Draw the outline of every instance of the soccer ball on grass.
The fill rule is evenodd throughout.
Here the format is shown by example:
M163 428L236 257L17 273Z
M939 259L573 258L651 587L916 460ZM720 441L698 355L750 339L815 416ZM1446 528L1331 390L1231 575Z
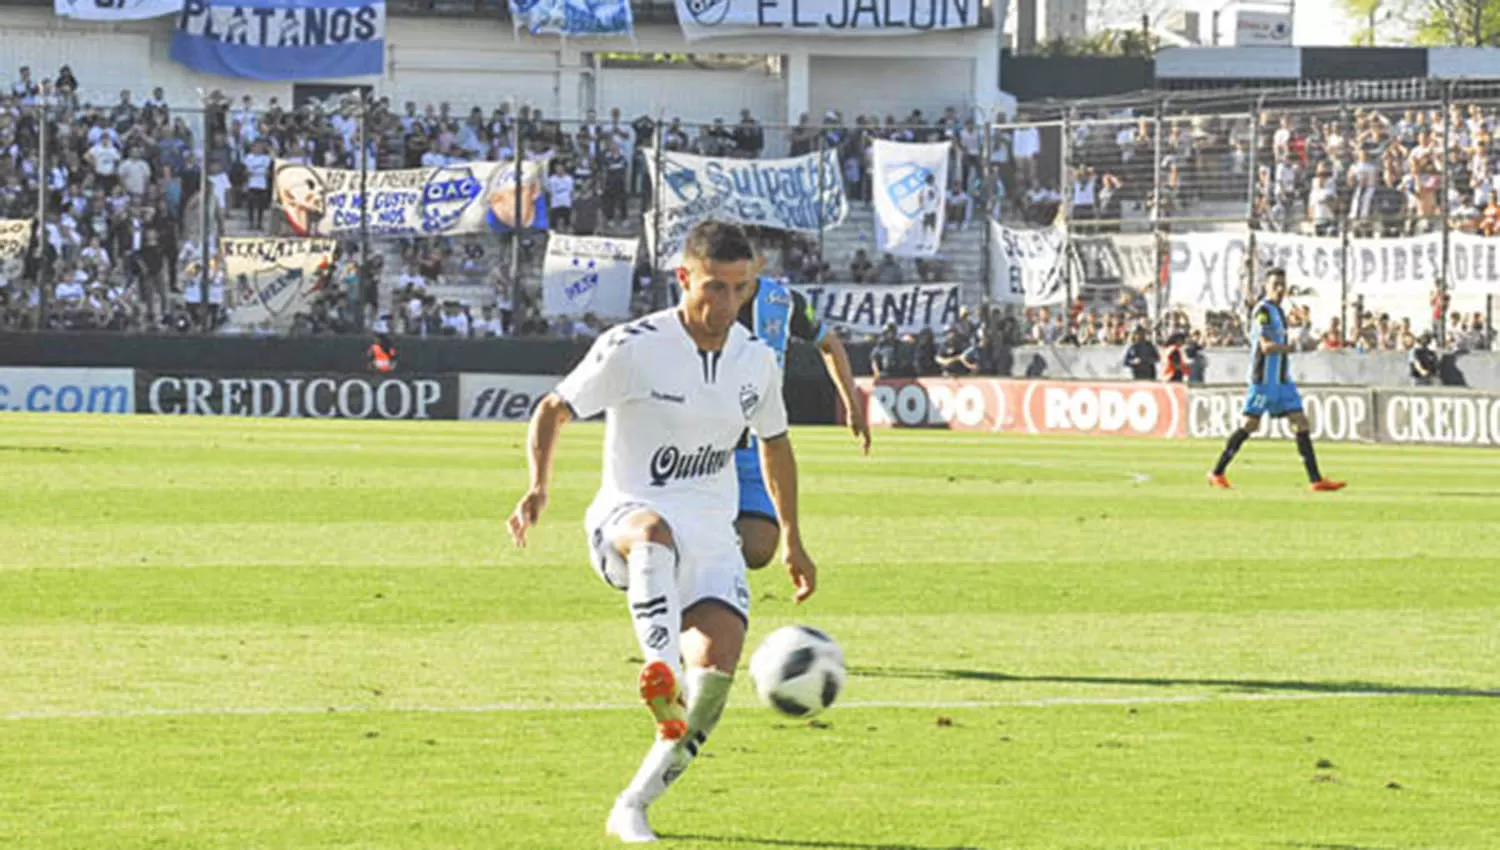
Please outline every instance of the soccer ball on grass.
M750 673L758 695L766 705L790 717L809 718L827 709L836 700L845 682L846 672L842 650L834 640L822 631L808 626L786 626L773 631L761 643L750 659Z

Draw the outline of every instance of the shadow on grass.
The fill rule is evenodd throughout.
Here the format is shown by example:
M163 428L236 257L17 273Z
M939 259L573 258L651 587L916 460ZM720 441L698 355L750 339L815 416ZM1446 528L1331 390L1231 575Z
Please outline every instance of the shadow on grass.
M1500 698L1500 690L1447 687L1408 686L1366 682L1337 682L1278 680L1142 677L1080 676L1028 676L976 670L897 668L851 668L850 673L858 677L974 681L1001 683L1043 683L1167 688L1176 687L1200 687L1223 688L1246 692L1295 692L1341 694L1381 694L1422 696Z
M670 841L690 841L704 843L712 846L757 845L772 847L803 848L810 850L981 850L981 848L965 846L937 847L903 844L884 844L830 841L761 838L741 836L721 836L670 834L662 833L659 838Z

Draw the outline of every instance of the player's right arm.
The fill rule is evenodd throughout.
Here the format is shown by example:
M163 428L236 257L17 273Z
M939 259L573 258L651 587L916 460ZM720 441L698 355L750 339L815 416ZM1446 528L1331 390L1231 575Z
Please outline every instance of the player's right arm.
M1275 341L1275 330L1269 307L1265 304L1260 304L1253 315L1252 320L1258 330L1258 337L1257 344L1261 352L1268 355L1289 353L1293 350L1289 343L1279 343Z
M599 338L579 365L548 395L539 403L529 423L527 443L530 485L509 518L508 529L517 547L525 547L527 531L538 522L548 500L556 443L562 426L573 419L592 417L631 398L637 382L631 363L630 338L646 331L630 326L618 326Z

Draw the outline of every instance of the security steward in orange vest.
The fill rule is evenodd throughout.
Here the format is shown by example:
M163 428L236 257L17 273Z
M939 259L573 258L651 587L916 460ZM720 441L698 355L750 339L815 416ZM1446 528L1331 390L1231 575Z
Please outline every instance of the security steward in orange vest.
M1163 380L1167 382L1186 382L1190 365L1187 360L1183 347L1184 339L1181 333L1171 335L1168 341L1164 359L1164 367Z
M369 348L367 353L371 368L378 372L392 372L396 367L397 350L391 342L387 333L376 334L375 341Z

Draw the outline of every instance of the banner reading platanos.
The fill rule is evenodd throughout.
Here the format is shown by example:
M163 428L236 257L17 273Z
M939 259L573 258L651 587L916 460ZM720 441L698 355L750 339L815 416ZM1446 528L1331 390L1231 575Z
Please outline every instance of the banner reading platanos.
M601 318L622 319L630 317L633 273L639 240L565 235L553 233L549 235L547 252L543 269L543 313L548 316L581 316L591 313Z
M543 181L546 162L525 162L518 188L514 162L472 162L427 168L371 171L366 175L370 211L369 232L375 236L395 237L449 235L490 231L507 232L517 227L517 190L521 195L520 224L521 229L545 229L548 225ZM292 230L299 235L326 236L357 233L361 230L360 170L330 169L278 160L275 175L275 199Z
M734 36L813 36L818 37L919 35L933 31L977 27L980 23L981 4L976 0L912 0L902 3L879 3L873 0L692 0L676 0L677 17L687 40Z
M656 211L645 212L648 249L659 252L659 267L667 270L680 264L682 248L689 230L700 221L709 219L767 228L811 232L840 225L846 217L847 205L837 152L829 149L821 157L815 153L793 158L752 160L704 157L670 152L661 155L663 173ZM648 149L645 155L653 185L657 185L657 155ZM658 212L662 223L659 244L654 228Z
M946 193L950 143L922 144L900 143L877 139L873 143L873 172L875 224L878 250L902 257L929 257L937 253L943 235L946 213Z
M226 275L234 296L228 324L247 329L268 322L274 330L284 331L291 326L294 317L308 308L322 285L321 269L331 263L337 244L333 239L224 238L222 242Z

